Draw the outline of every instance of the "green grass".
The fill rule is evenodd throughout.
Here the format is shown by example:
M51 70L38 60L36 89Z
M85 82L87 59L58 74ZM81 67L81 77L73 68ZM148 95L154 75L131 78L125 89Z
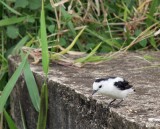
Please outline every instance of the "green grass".
M6 120L9 127L9 129L17 129L17 128L14 122L11 117L5 109L4 111L4 116Z
M7 100L8 99L11 92L14 87L16 82L18 79L20 75L21 74L26 62L28 55L26 55L24 59L23 58L22 62L16 70L6 85L3 90L0 98L0 113L2 113Z
M82 67L87 63L95 64L99 62L109 60L115 57L121 52L139 50L152 50L159 51L160 47L160 36L154 34L158 32L160 25L160 8L159 10L160 1L158 0L146 1L128 0L100 1L78 1L74 0L66 2L61 5L60 0L47 1L43 2L34 0L32 1L21 0L21 1L16 0L14 1L0 1L0 34L1 34L0 38L1 42L0 47L0 89L2 93L0 100L0 108L1 114L6 104L7 100L20 74L24 71L25 78L32 103L35 109L41 114L41 108L47 108L47 102L41 99L37 87L34 77L29 68L29 64L26 63L26 60L22 60L22 62L10 79L8 81L8 64L7 59L9 55L20 55L20 51L23 46L42 49L42 66L47 80L47 76L49 69L49 62L50 58L57 61L61 60L65 61L65 54L68 53L85 52L86 54L81 54L81 58L78 57L70 62L75 66ZM96 53L113 53L106 56L102 56L96 55ZM40 102L46 102L46 107L40 106ZM45 115L43 123L43 128L45 127L46 117ZM6 120L12 121L7 115L6 111ZM59 46L64 48L62 51L55 46ZM39 115L39 122L42 121L42 115ZM47 88L45 79L44 81L45 88ZM45 97L47 89L43 92ZM31 77L31 82L26 78ZM146 60L151 58L147 55ZM33 91L37 93L33 96ZM46 114L47 110L45 110L44 114ZM42 127L39 123L39 128Z
M24 67L24 78L26 82L28 91L31 99L32 103L36 110L37 111L39 112L40 108L40 98L38 90L38 86L37 85L34 77L32 72L30 68L30 66L27 60L26 63Z

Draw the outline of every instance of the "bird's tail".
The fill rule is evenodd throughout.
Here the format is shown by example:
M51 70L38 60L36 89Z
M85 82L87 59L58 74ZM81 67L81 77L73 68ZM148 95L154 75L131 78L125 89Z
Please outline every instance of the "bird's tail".
M130 92L128 93L132 93L135 92L135 89L131 88L127 90Z

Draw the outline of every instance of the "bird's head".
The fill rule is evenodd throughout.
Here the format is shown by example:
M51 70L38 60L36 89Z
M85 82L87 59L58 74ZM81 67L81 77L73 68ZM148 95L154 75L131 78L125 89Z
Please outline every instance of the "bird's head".
M93 96L96 92L100 92L103 88L103 83L101 82L94 82L93 85L93 90L92 94Z

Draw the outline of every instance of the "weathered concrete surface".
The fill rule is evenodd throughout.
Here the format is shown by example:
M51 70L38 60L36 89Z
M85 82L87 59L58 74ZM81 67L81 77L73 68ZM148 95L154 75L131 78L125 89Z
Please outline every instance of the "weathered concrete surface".
M47 125L47 129L160 129L160 67L156 66L160 64L160 52L148 52L144 54L149 55L154 57L154 59L150 61L146 61L143 57L144 53L127 53L123 54L117 58L107 62L96 65L86 65L84 68L66 67L54 64L51 64L50 70L48 78L49 104L48 120ZM131 82L134 86L136 90L135 94L129 96L122 104L119 108L110 108L110 110L106 110L107 104L110 100L109 98L97 94L92 98L90 98L92 88L92 84L95 78L100 77L104 77L106 76L119 76L123 77ZM36 125L37 118L37 114L31 105L30 99L24 82L23 76L21 76L18 81L11 96L12 105L11 106L11 113L19 128L22 129L22 124L20 115L19 104L20 99L26 122L28 129L35 129ZM40 66L35 66L31 66L36 79L39 86L41 86L43 82L43 74ZM10 69L10 74L12 73L17 65L18 58L12 57L9 59Z

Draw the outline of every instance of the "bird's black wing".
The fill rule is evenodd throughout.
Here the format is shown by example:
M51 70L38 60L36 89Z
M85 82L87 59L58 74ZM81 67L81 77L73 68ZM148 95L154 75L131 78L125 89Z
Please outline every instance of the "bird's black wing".
M129 85L129 82L124 80L125 81L119 81L114 83L114 84L118 89L123 90L129 89L132 88L132 85Z

